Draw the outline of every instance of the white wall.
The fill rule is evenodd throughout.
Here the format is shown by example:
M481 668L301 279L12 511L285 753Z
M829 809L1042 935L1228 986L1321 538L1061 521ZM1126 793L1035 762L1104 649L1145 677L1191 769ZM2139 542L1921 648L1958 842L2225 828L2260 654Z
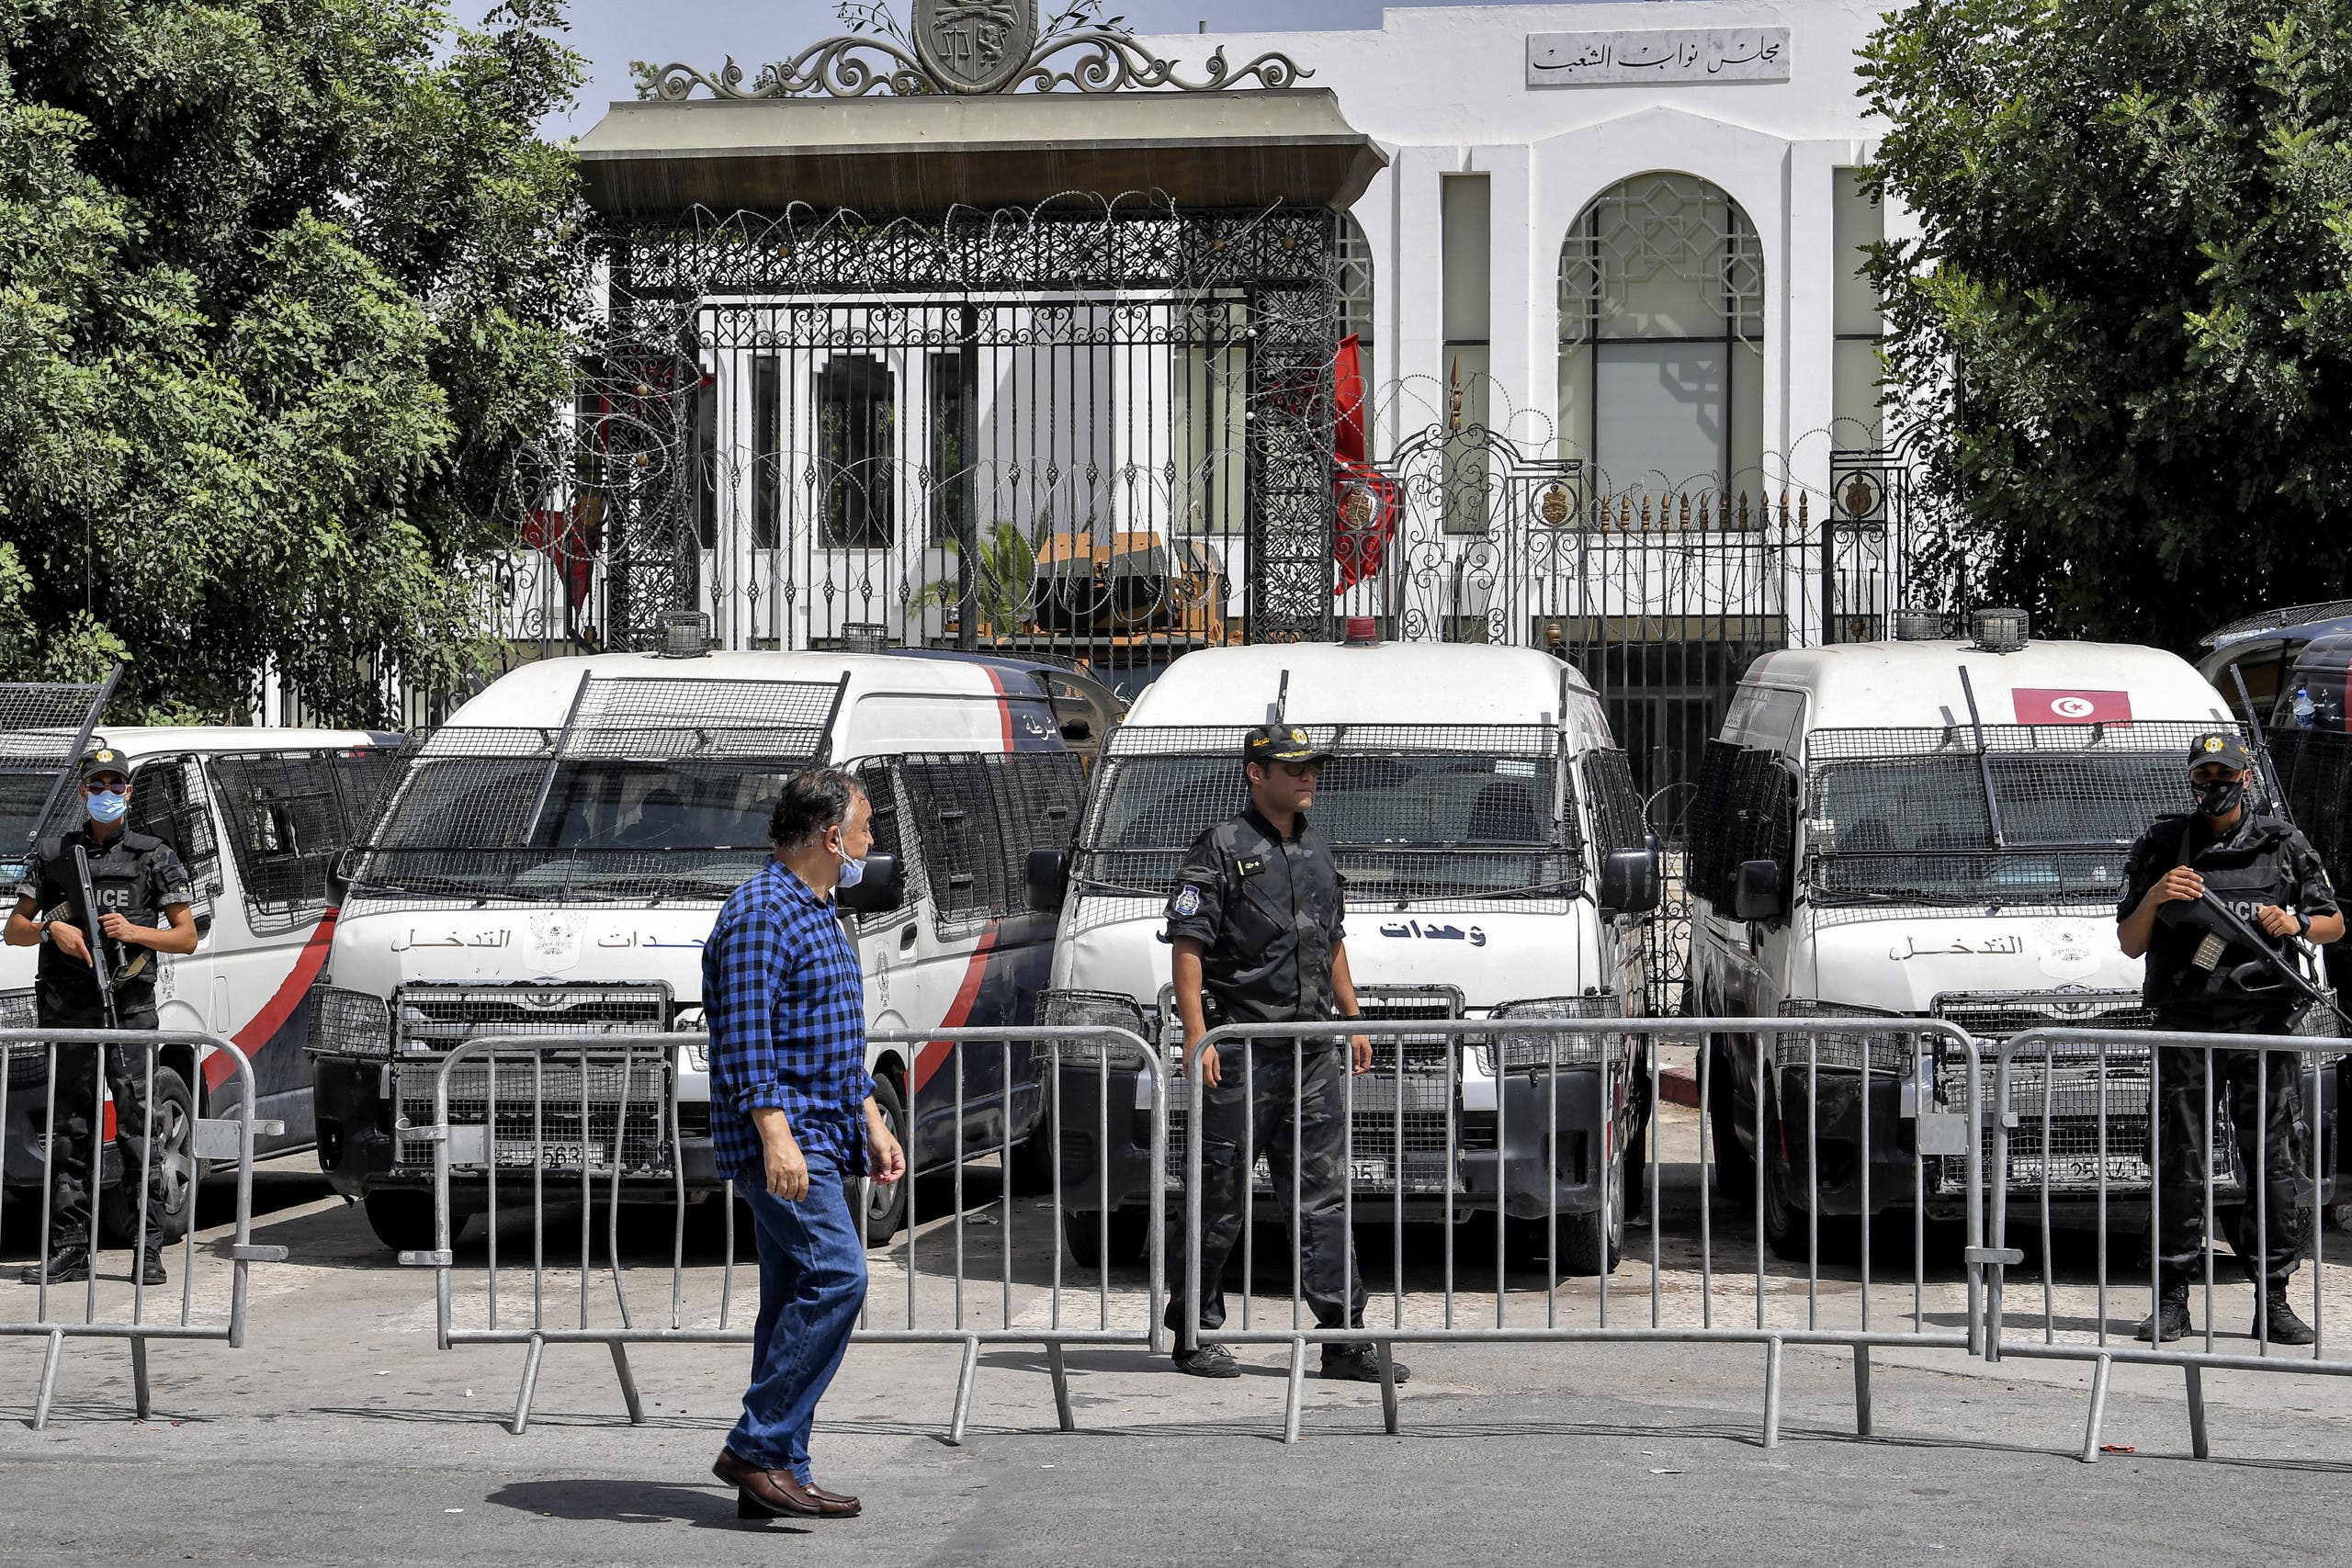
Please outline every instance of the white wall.
M1194 67L1219 45L1234 66L1276 50L1313 73L1302 85L1334 89L1351 123L1379 141L1394 160L1354 209L1375 256L1379 434L1385 446L1438 420L1444 403L1440 276L1440 179L1449 173L1484 172L1492 181L1495 423L1504 401L1532 414L1514 435L1557 432L1555 280L1562 241L1585 205L1617 181L1655 170L1693 173L1727 191L1755 223L1766 261L1764 444L1768 474L1785 460L1791 486L1820 492L1826 484L1832 395L1833 171L1870 162L1879 130L1861 104L1855 52L1877 23L1878 0L1690 0L1672 5L1636 3L1388 9L1379 31L1173 35L1143 40L1153 51ZM1533 89L1526 84L1526 38L1532 33L1783 27L1791 31L1786 83L1698 82ZM1890 238L1915 231L1906 215L1889 212Z

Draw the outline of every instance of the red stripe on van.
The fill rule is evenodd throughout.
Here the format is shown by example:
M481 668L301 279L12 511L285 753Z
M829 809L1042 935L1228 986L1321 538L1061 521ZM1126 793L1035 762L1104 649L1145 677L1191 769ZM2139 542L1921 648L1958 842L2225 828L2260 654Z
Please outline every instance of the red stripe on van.
M1010 703L1001 677L993 667L982 664L981 669L990 682L1000 699L999 705L1004 751L1010 753L1017 750Z
M952 1005L939 1027L948 1030L962 1027L967 1021L981 990L990 953L997 941L997 931L993 928L981 934ZM935 1041L925 1045L918 1054L913 1080L918 1090L925 1086L947 1058L952 1048L950 1042Z
M300 953L290 972L268 1002L232 1040L251 1058L267 1046L304 999L328 958L339 910L328 908ZM207 1060L203 1071L208 1088L217 1089L233 1074L233 1066L227 1057L217 1055Z

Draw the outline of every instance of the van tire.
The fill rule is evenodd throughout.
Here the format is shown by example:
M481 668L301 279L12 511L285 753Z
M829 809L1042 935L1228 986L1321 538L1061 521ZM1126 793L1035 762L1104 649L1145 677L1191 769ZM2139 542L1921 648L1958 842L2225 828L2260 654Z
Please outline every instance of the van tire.
M1762 1206L1764 1239L1774 1255L1787 1261L1806 1262L1810 1252L1808 1213L1795 1183L1792 1160L1781 1153L1785 1136L1775 1094L1766 1096L1765 1146L1758 1154L1764 1187Z
M1148 1207L1131 1206L1111 1210L1108 1221L1109 1264L1114 1268L1131 1268L1142 1263L1148 1252L1150 1237L1150 1213ZM1071 1210L1064 1212L1063 1235L1072 1259L1081 1268L1099 1269L1103 1264L1102 1212Z
M1036 1196L1054 1191L1055 1132L1050 1106L1044 1108L1027 1137L1013 1148L1009 1174L1012 1192L1018 1196Z
M886 1186L862 1177L858 1183L859 1201L864 1206L865 1239L869 1248L888 1245L904 1226L914 1174L910 1132L907 1126L902 1098L896 1079L886 1072L877 1072L874 1077L873 1097L879 1116L908 1155L908 1171L896 1182Z
M1753 1201L1756 1165L1739 1141L1738 1114L1728 1050L1718 1041L1711 1041L1708 1093L1710 1145L1709 1159L1713 1170L1716 1195L1725 1202L1745 1204Z
M434 1195L428 1190L397 1188L371 1190L365 1195L364 1207L370 1228L383 1246L393 1252L429 1251L435 1247ZM452 1242L463 1221L453 1214Z
M1595 1278L1611 1272L1623 1257L1627 1217L1631 1210L1631 1196L1627 1190L1629 1164L1622 1152L1608 1172L1610 1204L1590 1213L1560 1215L1557 1220L1558 1262L1564 1276Z
M194 1132L198 1112L195 1098L187 1080L174 1068L158 1065L154 1070L151 1118L164 1190L161 1213L151 1208L147 1216L148 1240L158 1247L182 1240L190 1226L202 1180L209 1172L209 1164L193 1154ZM119 1148L123 1179L110 1185L101 1198L98 1219L106 1235L121 1247L135 1246L139 1233L141 1206L138 1163L126 1148Z

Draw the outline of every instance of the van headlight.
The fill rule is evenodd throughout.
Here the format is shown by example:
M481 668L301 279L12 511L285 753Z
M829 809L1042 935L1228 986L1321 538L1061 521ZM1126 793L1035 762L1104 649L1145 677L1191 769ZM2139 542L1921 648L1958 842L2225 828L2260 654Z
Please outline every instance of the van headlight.
M1781 1033L1776 1041L1776 1059L1782 1069L1805 1070L1810 1065L1827 1071L1860 1072L1866 1055L1871 1071L1901 1075L1914 1066L1918 1035L1892 1029L1884 1032L1838 1032L1820 1033ZM1907 1016L1886 1010L1814 998L1788 998L1781 1002L1779 1014L1785 1018L1883 1018L1898 1022Z
M374 1058L389 1058L392 1045L392 1022L390 1003L382 997L325 984L313 985L309 995L309 1033L305 1049L312 1055Z
M1037 1021L1040 1026L1125 1031L1148 1041L1153 1034L1141 1005L1130 997L1115 993L1075 990L1046 990L1038 997ZM1107 1066L1115 1068L1134 1068L1143 1066L1143 1054L1137 1047L1123 1040L1110 1043L1102 1054ZM1093 1052L1064 1055L1066 1066L1093 1066Z
M1491 1054L1498 1051L1502 1071L1542 1069L1556 1064L1565 1066L1598 1065L1613 1043L1624 1038L1619 1033L1587 1033L1576 1032L1514 1032L1506 1027L1493 1031L1490 1046L1480 1054L1491 1060ZM1494 1009L1489 1018L1499 1022L1514 1020L1617 1019L1623 1016L1623 999L1612 993L1589 996L1542 998L1510 1002Z

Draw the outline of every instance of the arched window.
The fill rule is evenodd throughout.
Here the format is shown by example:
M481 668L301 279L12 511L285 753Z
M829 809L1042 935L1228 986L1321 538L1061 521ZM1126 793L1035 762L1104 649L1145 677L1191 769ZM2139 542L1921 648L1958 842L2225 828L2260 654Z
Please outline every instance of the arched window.
M1744 477L1760 468L1763 432L1764 268L1760 243L1747 216L1722 189L1692 175L1657 172L1624 181L1596 197L1578 217L1563 247L1559 273L1559 403L1563 445L1595 466L1595 493L1741 488Z

